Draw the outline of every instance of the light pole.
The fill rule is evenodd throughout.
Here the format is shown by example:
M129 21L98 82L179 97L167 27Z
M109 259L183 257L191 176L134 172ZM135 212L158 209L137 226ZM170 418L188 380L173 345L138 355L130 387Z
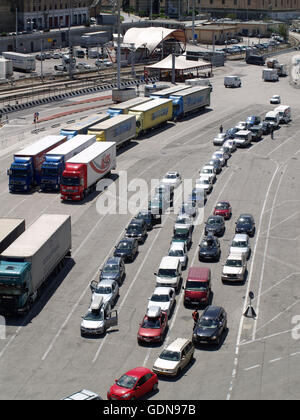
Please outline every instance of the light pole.
M118 28L117 47L117 89L120 90L121 88L121 82L120 78L121 68L121 51L120 28L120 1L122 0L117 0L118 2L118 21L117 19L118 24Z

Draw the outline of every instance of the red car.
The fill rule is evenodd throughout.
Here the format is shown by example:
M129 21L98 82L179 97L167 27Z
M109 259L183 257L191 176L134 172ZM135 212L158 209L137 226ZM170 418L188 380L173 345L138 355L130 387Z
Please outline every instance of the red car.
M161 310L160 306L152 306L154 307L149 307L147 312L141 324L138 332L137 339L138 343L140 344L144 343L163 342L165 334L167 329L168 321L167 313Z
M131 400L138 399L144 395L151 391L156 391L158 387L158 379L157 375L147 368L143 367L138 367L131 370L124 374L118 379L115 380L115 384L111 386L109 391L107 393L107 398L110 400Z
M232 209L230 203L227 201L221 201L219 202L218 202L214 210L214 215L219 215L225 217L223 218L229 220L232 214Z

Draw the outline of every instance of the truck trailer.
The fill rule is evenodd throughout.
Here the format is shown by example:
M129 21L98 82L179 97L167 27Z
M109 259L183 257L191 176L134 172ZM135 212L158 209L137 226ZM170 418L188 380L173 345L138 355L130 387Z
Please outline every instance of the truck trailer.
M60 135L67 136L68 141L69 140L73 137L80 134L88 134L88 129L92 126L101 122L104 121L109 118L109 115L102 113L98 114L93 114L89 116L84 118L78 122L72 125L64 125L60 131Z
M170 95L170 99L172 99L173 103L173 119L179 119L193 112L196 112L210 105L210 97L211 91L209 86L205 87L201 86L194 86L177 93Z
M128 142L136 136L136 121L134 115L123 115L121 114L95 125L89 129L88 133L96 136L97 141L104 141L115 142L117 148L123 144Z
M167 122L167 121L172 119L173 109L173 104L171 99L157 98L143 104L131 108L128 113L130 115L134 115L136 118L136 132L137 136L142 134Z
M146 97L137 97L126 101L111 105L108 109L107 112L111 118L112 117L121 114L128 114L129 109L135 106L140 105L147 102L151 100L150 98Z
M36 67L35 58L33 55L16 52L9 51L7 52L2 52L2 55L5 59L12 60L13 71L14 70L21 70L27 72L35 71Z
M276 68L266 68L268 69L263 69L262 74L262 79L265 81L277 81L279 80L278 71Z
M156 99L157 98L169 98L171 95L181 91L190 87L190 86L183 84L177 84L179 85L172 86L168 88L160 90L156 92L150 93L150 98Z
M0 218L0 254L14 242L25 230L25 220L23 219L18 219Z
M61 199L64 200L80 201L91 192L96 190L97 182L106 176L110 175L111 170L116 168L116 142L96 142L83 151L66 162L65 169L62 176L61 191Z
M46 154L53 149L66 141L66 136L58 135L49 135L30 145L14 155L14 159L9 170L6 172L9 176L9 192L29 192L34 187L40 184L41 167Z
M40 294L43 286L55 269L61 266L62 261L65 257L71 255L71 215L45 214L41 216L4 251L0 254L0 313L7 315L23 314L29 311L33 303Z
M70 159L74 156L82 151L91 145L96 141L96 135L77 135L66 142L57 147L46 154L45 159L42 165L41 170L41 180L40 187L42 191L60 191L60 187L62 174L65 167L66 161Z

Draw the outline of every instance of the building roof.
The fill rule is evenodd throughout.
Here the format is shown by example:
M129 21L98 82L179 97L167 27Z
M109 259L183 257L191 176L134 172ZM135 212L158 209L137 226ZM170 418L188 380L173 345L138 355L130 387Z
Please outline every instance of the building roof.
M188 70L206 68L210 68L211 64L206 62L203 60L193 61L195 60L187 60L185 55L175 56L175 69L178 70ZM172 70L172 54L171 54L159 62L146 67L146 68L153 69Z
M134 27L129 29L125 34L123 40L123 44L134 44L135 49L142 48L147 48L151 54L159 44L169 38L175 38L177 41L185 44L186 42L185 32L181 29L170 29L162 27L158 27L138 28Z

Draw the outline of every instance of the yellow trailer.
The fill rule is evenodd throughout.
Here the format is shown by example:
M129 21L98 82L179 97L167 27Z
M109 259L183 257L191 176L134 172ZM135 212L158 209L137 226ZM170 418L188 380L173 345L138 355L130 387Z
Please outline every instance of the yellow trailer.
M121 114L114 117L108 119L104 121L89 128L88 134L95 135L97 141L104 141L115 142L118 149L123 143L129 142L136 134L136 123L135 119L133 115Z
M163 124L172 119L173 109L173 103L171 99L157 98L159 99L153 99L150 101L133 107L129 109L128 115L135 115L136 119L136 134L138 135L143 133L151 129Z

